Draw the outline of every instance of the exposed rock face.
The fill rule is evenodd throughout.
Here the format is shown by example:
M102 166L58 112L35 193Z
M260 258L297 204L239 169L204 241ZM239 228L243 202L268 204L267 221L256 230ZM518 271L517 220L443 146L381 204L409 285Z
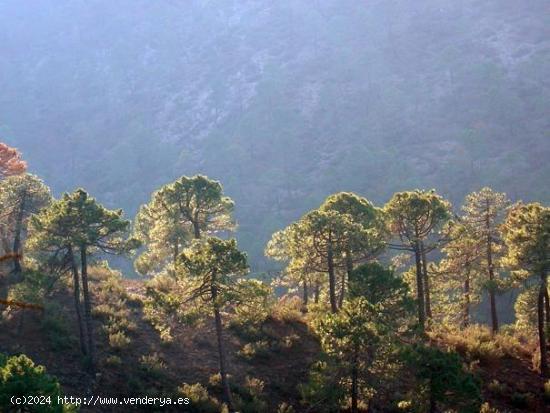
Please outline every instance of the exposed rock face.
M254 263L261 266L261 248L270 233L319 203L329 193L340 190L355 190L381 203L394 191L414 187L434 187L457 203L466 192L487 184L516 196L550 201L550 153L548 111L550 104L550 38L547 1L494 0L428 1L254 1L45 0L38 3L7 0L0 2L0 137L23 150L32 168L58 191L84 186L110 206L122 206L132 213L158 185L183 174L205 173L222 181L236 202L242 245L251 251Z

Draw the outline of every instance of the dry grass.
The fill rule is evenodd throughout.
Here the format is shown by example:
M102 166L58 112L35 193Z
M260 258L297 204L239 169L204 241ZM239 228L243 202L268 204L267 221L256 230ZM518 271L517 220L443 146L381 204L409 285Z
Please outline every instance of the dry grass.
M432 339L443 343L448 347L472 360L478 360L482 363L489 363L497 361L504 357L516 358L525 357L530 357L532 353L532 344L521 342L517 337L509 333L500 333L493 335L487 326L473 325L462 330L435 330L430 333Z

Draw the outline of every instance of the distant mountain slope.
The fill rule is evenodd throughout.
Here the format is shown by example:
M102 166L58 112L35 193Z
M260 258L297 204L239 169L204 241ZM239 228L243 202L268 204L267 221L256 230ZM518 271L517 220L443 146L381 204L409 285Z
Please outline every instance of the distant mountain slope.
M544 0L427 1L387 0L364 2L345 0L291 1L123 0L119 1L45 0L39 3L7 0L0 2L0 138L21 148L31 165L58 192L82 185L110 206L122 206L132 214L156 187L182 174L204 173L222 181L228 194L236 200L241 245L250 251L256 268L266 268L260 252L270 233L319 203L330 192L352 189L382 204L394 191L414 187L434 187L457 203L466 192L488 184L515 197L550 202L550 81L550 5Z

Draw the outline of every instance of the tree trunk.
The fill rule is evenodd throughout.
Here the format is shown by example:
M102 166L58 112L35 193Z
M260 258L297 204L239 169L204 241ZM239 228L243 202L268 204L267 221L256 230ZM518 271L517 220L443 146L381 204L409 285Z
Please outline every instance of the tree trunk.
M308 301L309 295L307 280L304 279L303 282L303 312L307 312Z
M346 284L346 273L344 272L343 271L340 278L341 287L340 292L338 298L338 307L341 308L343 304L345 294Z
M470 283L469 270L468 270L464 284L464 297L465 301L464 305L463 326L466 327L469 325L470 321Z
M196 239L200 239L201 238L201 234L198 218L197 219L193 221L194 238Z
M353 260L350 249L347 249L345 257L346 267L346 272L342 274L342 287L339 299L339 307L342 307L345 296L346 287L346 283L350 282L352 276L353 266Z
M545 319L547 324L550 325L550 299L548 294L548 290L546 287L545 294Z
M414 248L416 268L417 297L418 318L421 329L424 330L425 322L425 310L424 306L425 302L424 297L423 278L420 247L417 241Z
M423 242L421 240L420 244L421 256L422 263L423 279L424 284L425 304L425 309L427 319L432 319L431 303L429 278L427 268L427 259L425 250Z
M320 291L320 285L319 281L317 281L315 282L314 295L314 303L317 304L319 303Z
M15 255L13 262L14 265L13 270L16 275L19 279L22 272L21 259L21 238L23 227L23 221L25 209L26 200L26 196L23 195L18 213L16 219L14 233L13 251ZM21 280L17 279L16 282Z
M231 392L227 376L225 352L222 334L222 321L217 302L217 298L218 292L216 287L212 285L211 292L214 309L215 326L217 339L219 361L219 365L221 380L225 402L227 405L229 412L234 412Z
M494 281L495 278L494 273L492 251L492 241L490 233L490 224L488 214L486 219L487 241L487 253L488 275L490 283L490 288L489 292L490 302L491 319L492 325L492 332L494 333L498 332L499 327L496 306L495 290Z
M84 327L82 319L81 311L80 288L78 269L75 260L72 246L68 246L68 256L73 276L73 291L75 310L77 318L78 327L79 333L79 338L80 348L83 355L87 355L88 353L85 340Z
M87 347L90 366L92 373L95 369L95 362L94 358L95 356L93 328L91 313L91 305L88 280L87 255L86 245L82 245L80 248L81 256L81 270L82 284L84 303L84 316L87 333Z
M547 289L546 282L546 275L542 274L537 306L538 320L539 347L540 355L540 368L542 377L547 378L548 376L547 351L546 345L545 328L545 307L544 303L546 294L544 293Z
M352 381L351 388L351 413L358 413L358 353L358 348L355 348L354 351L352 363L352 368L351 377Z
M174 242L173 255L174 265L178 264L177 263L177 261L179 254L179 241Z
M335 292L336 287L334 263L333 250L332 241L329 235L328 245L327 258L327 263L329 279L329 292L331 309L332 313L337 313L338 309L336 298L336 290Z

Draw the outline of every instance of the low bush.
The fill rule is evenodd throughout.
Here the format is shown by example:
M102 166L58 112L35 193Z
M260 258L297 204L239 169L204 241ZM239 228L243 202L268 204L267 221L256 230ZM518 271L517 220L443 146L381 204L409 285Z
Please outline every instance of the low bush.
M238 352L239 356L245 359L250 360L258 358L265 358L269 356L270 348L269 343L264 340L245 344L242 349Z
M208 393L207 389L199 383L191 384L184 383L179 390L183 397L187 397L190 401L190 405L186 407L186 411L192 413L220 413L223 407L219 401Z
M302 306L302 302L300 298L296 296L284 296L272 307L272 317L280 321L289 322L294 322L303 320Z
M140 365L143 370L148 374L158 377L162 375L167 368L166 364L160 357L157 353L153 353L148 355L144 355L140 357Z
M107 357L106 356L105 363L106 365L112 367L118 367L122 365L122 361L120 357L115 355L111 355Z
M479 360L483 363L492 363L504 357L511 357L516 358L530 354L528 346L520 342L517 337L505 332L494 335L493 336L487 326L473 325L461 330L436 330L431 333L432 338L441 341L454 350L470 359L475 359Z
M131 341L131 340L124 332L120 331L109 334L109 337L108 335L109 344L114 350L119 351L123 349L127 348Z
M487 386L488 390L490 391L496 395L503 396L507 394L508 392L508 386L504 383L502 383L495 379L493 379Z

